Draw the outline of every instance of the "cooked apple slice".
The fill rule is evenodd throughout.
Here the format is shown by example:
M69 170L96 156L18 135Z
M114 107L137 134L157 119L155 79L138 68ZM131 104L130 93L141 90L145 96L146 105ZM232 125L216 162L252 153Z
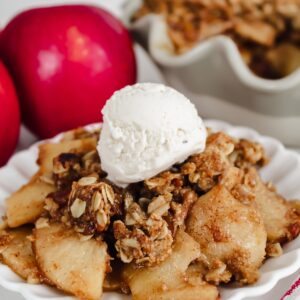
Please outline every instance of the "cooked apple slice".
M36 262L35 257L33 253L30 240L28 238L32 233L32 229L29 227L21 227L23 228L13 229L1 234L0 237L0 243L2 246L0 250L0 256L3 263L7 265L16 273L24 279L31 283L40 283L40 277Z
M276 192L273 188L264 183L260 177L256 169L252 168L248 172L247 176L256 182L254 189L256 197L256 201L258 208L263 220L267 233L268 242L272 244L280 243L284 243L290 241L294 239L299 235L300 229L300 218L298 214L290 203Z
M19 190L10 196L6 201L7 211L6 210L7 222L9 227L14 228L28 223L32 223L39 217L43 210L44 204L44 200L47 195L55 190L54 185L46 183L45 181L41 180L38 174L36 174L29 183L25 185Z
M200 248L198 244L193 238L183 231L179 231L177 234L172 254L163 262L155 267L139 268L131 264L125 270L123 274L124 281L127 283L131 291L134 300L162 300L173 299L198 300L201 295L201 299L206 300L214 300L218 299L218 292L215 286L213 286L201 281L196 283L189 282L186 272L190 263L200 256Z
M183 284L174 289L158 292L152 295L150 293L146 298L141 298L133 297L133 300L138 300L136 299L145 300L183 300L181 299L188 300L219 300L220 298L217 288L213 285L208 284L208 283L203 281L200 285L195 285L187 283L183 283Z
M51 192L55 191L55 187L51 182L52 164L53 158L60 154L60 153L67 152L73 149L77 149L80 151L88 151L94 149L96 146L96 138L87 138L87 139L67 141L55 144L44 144L40 145L40 151L38 161L40 165L40 169L27 184L22 187L8 198L6 202L7 210L7 221L9 227L14 228L29 223L34 223L43 211L45 197Z
M66 292L73 294L81 299L90 300L99 300L102 294L103 282L106 271L108 257L106 244L92 239L85 241L81 240L77 233L61 224L51 224L50 226L34 230L34 237L33 248L39 268L44 276L58 288Z

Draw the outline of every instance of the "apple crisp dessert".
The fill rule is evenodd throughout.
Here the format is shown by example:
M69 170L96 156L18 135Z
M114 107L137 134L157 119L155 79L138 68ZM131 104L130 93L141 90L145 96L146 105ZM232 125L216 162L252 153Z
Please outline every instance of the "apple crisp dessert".
M163 15L167 23L169 36L174 46L175 53L180 54L185 52L191 48L197 43L217 35L225 35L233 39L239 49L243 59L253 72L262 77L272 79L277 79L288 75L297 69L300 65L300 50L299 46L300 38L300 2L297 0L220 0L207 1L205 0L144 0L141 8L137 11L133 17L133 21L151 13Z
M300 215L297 203L287 201L277 193L273 185L262 181L258 172L269 160L262 146L256 142L233 138L222 132L209 132L205 151L191 156L183 162L145 181L131 184L125 188L118 187L108 180L106 174L101 168L101 163L96 147L100 131L89 132L81 128L65 133L60 142L41 144L38 161L39 170L28 183L7 199L7 210L0 237L0 251L1 261L30 283L44 283L76 296L81 299L96 300L101 298L103 291L115 291L132 295L133 299L162 299L213 300L220 299L217 285L235 281L241 284L252 284L258 280L260 267L267 258L278 256L282 253L281 246L297 237L300 231Z

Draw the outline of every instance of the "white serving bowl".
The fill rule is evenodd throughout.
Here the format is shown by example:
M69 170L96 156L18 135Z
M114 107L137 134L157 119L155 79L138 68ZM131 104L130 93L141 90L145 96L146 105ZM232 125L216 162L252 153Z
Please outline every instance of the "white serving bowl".
M300 199L300 188L299 184L300 172L300 156L294 152L288 150L278 141L270 137L262 136L253 130L245 127L235 127L220 121L211 120L205 121L205 125L211 128L215 131L223 131L237 138L245 138L257 141L265 147L267 153L271 158L271 162L261 170L261 176L266 181L272 181L277 187L279 192L289 199ZM220 288L221 296L221 300L241 300L250 297L258 297L255 299L264 299L260 297L270 291L280 279L284 278L292 274L298 270L300 265L300 236L293 241L287 244L283 248L283 255L279 257L267 260L260 270L261 276L257 283L248 286L240 287L227 286ZM29 148L16 154L9 162L6 167L0 169L0 216L5 213L5 199L13 192L28 181L33 174L37 171L36 161L38 153L38 145L35 144ZM63 294L52 288L42 285L33 285L25 282L6 266L0 264L0 285L7 289L21 293L28 300L70 300L75 298ZM103 300L130 300L131 297L113 293L105 293ZM56 143L61 139L61 135L59 135L49 141ZM100 125L95 124L86 127L92 129Z
M173 47L167 33L167 26L163 18L157 15L147 15L134 23L130 22L131 17L141 4L143 0L129 0L124 7L124 20L127 26L133 30L141 43L148 47L150 54L162 67L168 83L183 92L193 100L201 115L225 120L234 123L254 127L261 132L278 138L285 143L291 145L300 145L300 135L297 131L300 126L300 69L285 78L277 80L264 79L255 75L244 62L235 44L230 38L220 35L201 42L185 53L178 55L174 54ZM209 98L202 96L209 94Z

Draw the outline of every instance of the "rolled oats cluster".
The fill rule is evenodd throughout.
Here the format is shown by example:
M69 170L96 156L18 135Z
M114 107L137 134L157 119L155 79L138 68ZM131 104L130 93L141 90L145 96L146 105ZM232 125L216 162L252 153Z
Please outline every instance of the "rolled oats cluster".
M146 194L154 196L148 202L147 210L148 214L154 213L154 214L163 216L168 223L174 237L179 227L183 226L189 210L192 205L198 198L197 193L189 186L184 174L178 170L164 172L148 180L144 181L145 190Z
M159 213L148 213L144 212L140 205L134 201L131 195L127 194L125 198L125 221L118 220L114 222L113 229L116 242L115 246L119 256L123 262L128 263L132 261L138 264L149 265L154 265L164 260L168 257L172 250L173 237L167 222L162 217Z
M269 159L266 154L261 144L247 140L242 139L235 143L234 151L230 154L229 159L236 167L244 169L244 168L255 165L256 166L261 167L265 165L269 162Z
M92 176L88 177L83 177L77 182L73 183L71 192L68 201L68 212L70 217L71 223L74 227L76 231L86 235L92 235L103 232L107 229L110 223L110 218L115 215L119 215L121 212L121 205L122 199L121 195L114 191L111 185L104 182L97 182L97 178Z
M144 182L144 188L141 193L149 197L141 196L136 202L132 195L127 192L124 202L124 220L115 221L113 227L116 240L116 248L122 261L127 262L134 261L138 264L151 266L159 263L164 260L172 251L172 247L173 239L178 229L183 226L189 210L191 206L198 198L197 194L190 188L185 188L177 181L182 175L169 172L163 172L157 176Z
M235 172L238 168L242 170L247 168L254 167L258 168L263 166L269 161L264 150L260 144L247 140L240 139L242 140L233 139L224 133L218 132L220 133L213 133L208 137L207 142L206 150L202 153L191 156L181 167L181 171L188 179L190 183L196 185L198 191L203 193L208 191L222 180L224 180L224 176L227 174L226 178L235 178L236 174L231 174L232 166L236 167L233 171Z
M168 33L173 43L176 54L184 53L197 43L213 36L224 34L232 38L236 43L245 61L256 74L262 77L275 79L283 77L291 73L300 66L300 51L299 47L300 37L300 0L295 0L192 0L144 0L143 5L136 13L133 18L134 21L150 13L161 14L165 17L168 25Z

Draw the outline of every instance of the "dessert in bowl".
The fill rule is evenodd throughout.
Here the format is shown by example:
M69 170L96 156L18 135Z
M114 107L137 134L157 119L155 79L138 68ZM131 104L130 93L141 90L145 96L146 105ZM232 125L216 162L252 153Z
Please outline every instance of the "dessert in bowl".
M133 299L197 299L220 299L237 299L241 299L247 295L257 295L297 267L300 257L296 239L300 230L299 204L295 201L289 202L276 192L276 187L264 180L273 178L283 192L287 182L291 192L286 196L294 198L300 195L296 182L299 171L299 158L286 150L277 142L241 128L231 128L217 122L205 123L213 129L206 129L195 108L188 99L171 88L155 84L140 84L117 91L103 109L104 121L102 128L97 125L64 133L53 140L39 145L38 170L26 185L8 197L1 238L1 260L23 278L31 283L41 283L48 284L82 299L99 299L104 291L113 291L132 295ZM5 271L0 267L0 283L5 282ZM272 171L277 168L283 172L284 180ZM174 107L167 106L170 96L174 101ZM232 131L232 136L220 130ZM285 176L288 171L294 179ZM38 296L44 299L48 296Z
M148 15L155 14L163 16L167 24L167 32L172 44L172 50L175 55L179 55L187 52L197 45L196 44L218 35L224 35L230 37L236 44L244 61L254 73L261 77L269 79L278 79L289 75L297 69L300 65L299 30L299 19L300 7L298 1L283 1L279 0L275 1L194 1L187 0L183 1L169 1L145 0L132 17L132 22L134 23Z
M204 117L220 119L234 123L253 127L265 134L273 136L290 145L300 145L299 137L289 128L299 127L300 123L299 113L300 105L298 98L300 83L300 77L298 51L298 44L291 41L292 36L298 35L299 30L291 24L293 18L298 16L299 5L294 1L193 1L162 1L161 7L154 1L133 0L128 2L124 11L124 20L136 35L138 40L148 48L151 55L162 67L168 83L188 96L195 104ZM281 31L276 27L279 23L289 32L281 38ZM167 2L170 8L168 13L164 13L164 6ZM287 17L283 17L283 12L287 13L288 8L291 15ZM261 36L266 37L262 46L262 40L256 40ZM271 45L266 41L272 36ZM247 6L246 10L240 9L243 5ZM146 4L151 5L151 9L147 8ZM259 31L258 27L267 28ZM260 34L252 34L253 27L255 32ZM209 99L202 95L210 95ZM219 111L216 107L222 107ZM271 21L272 15L275 20ZM207 8L203 9L206 4Z

